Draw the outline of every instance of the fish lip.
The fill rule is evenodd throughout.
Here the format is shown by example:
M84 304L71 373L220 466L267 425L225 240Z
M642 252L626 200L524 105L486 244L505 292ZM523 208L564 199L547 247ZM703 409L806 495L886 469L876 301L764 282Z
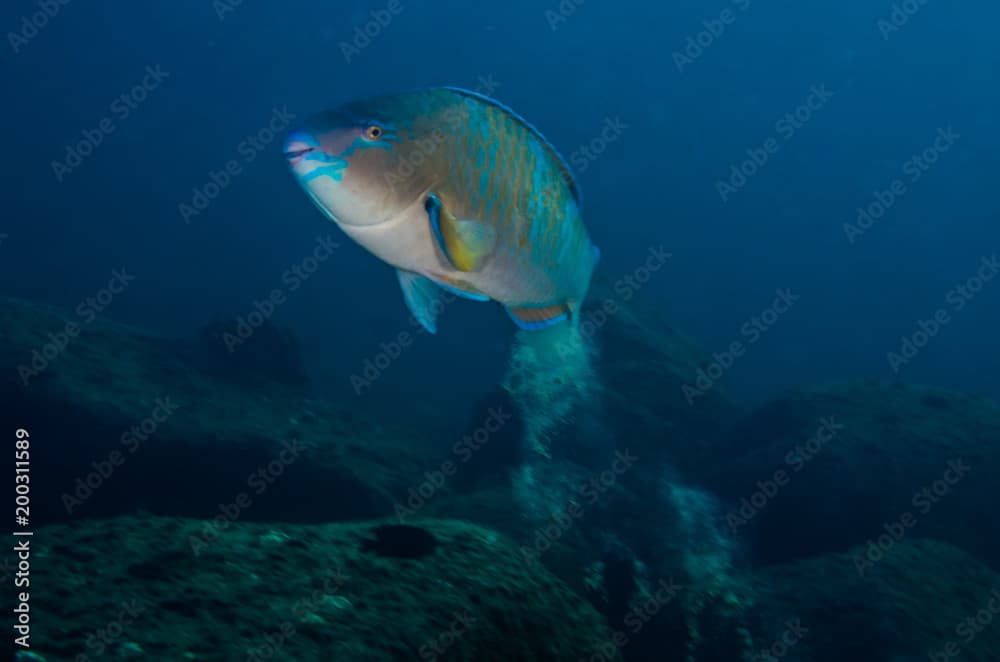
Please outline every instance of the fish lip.
M312 152L316 151L316 147L302 146L303 147L290 149L286 147L286 151L283 154L290 165L295 165L304 159L305 156Z
M293 165L301 161L303 157L319 148L320 144L318 140L310 133L301 130L297 130L289 133L284 140L283 151L285 158Z

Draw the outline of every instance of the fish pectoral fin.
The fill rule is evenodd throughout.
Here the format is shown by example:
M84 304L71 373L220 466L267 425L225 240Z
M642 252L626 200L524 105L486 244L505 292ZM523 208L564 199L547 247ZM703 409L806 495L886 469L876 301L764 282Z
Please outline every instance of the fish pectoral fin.
M428 196L425 206L434 235L444 255L453 268L465 272L477 271L494 251L497 241L496 229L486 223L476 220L465 220L457 219L446 210L438 196L432 193Z
M530 330L537 330L552 326L569 318L570 310L566 304L559 304L540 308L508 307L507 311L512 319L521 329Z
M436 319L441 307L440 300L444 292L430 279L410 271L397 270L397 275L406 305L416 319L426 330L432 334L436 333Z

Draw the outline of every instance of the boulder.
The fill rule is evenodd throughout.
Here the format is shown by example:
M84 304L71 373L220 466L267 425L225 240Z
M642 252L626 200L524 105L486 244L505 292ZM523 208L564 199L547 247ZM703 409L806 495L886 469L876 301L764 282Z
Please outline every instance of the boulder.
M32 578L33 649L49 662L65 660L349 660L359 662L390 660L579 660L613 640L597 611L537 563L526 561L504 537L491 530L459 522L421 519L405 525L383 520L327 525L233 523L220 528L199 520L123 517L48 526L37 531L33 542L38 560ZM612 642L605 660L621 660Z
M28 430L32 441L33 518L40 523L75 517L103 517L139 511L204 518L219 517L243 495L254 504L241 510L238 517L258 520L321 521L391 515L397 499L424 480L423 473L439 460L426 444L413 443L414 434L396 423L378 423L360 418L345 407L310 397L307 392L245 369L240 380L219 374L217 361L207 361L202 342L167 339L105 319L83 319L69 311L10 299L0 299L0 409L4 420Z
M729 501L727 519L731 529L749 541L754 559L763 564L844 550L860 543L884 546L905 537L925 537L951 542L1000 568L1000 502L996 498L996 476L1000 474L1000 407L988 399L944 390L867 380L842 383L791 393L752 412L728 433L728 453L732 459L727 465L705 476L705 484Z
M767 655L792 662L841 662L846 660L899 662L960 659L972 662L997 662L1000 658L1000 575L974 557L946 543L917 539L900 541L878 564L859 573L858 559L867 552L862 546L847 552L771 566L756 572L753 580L757 599L758 659L769 659Z

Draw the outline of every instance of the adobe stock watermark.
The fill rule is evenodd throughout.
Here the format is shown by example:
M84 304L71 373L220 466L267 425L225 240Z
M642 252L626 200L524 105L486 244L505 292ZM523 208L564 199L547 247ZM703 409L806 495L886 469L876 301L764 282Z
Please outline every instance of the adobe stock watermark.
M799 300L801 296L793 293L789 288L780 288L775 291L776 295L771 305L742 324L740 328L740 333L745 342L738 340L731 342L725 351L713 353L711 362L705 367L699 367L693 384L686 383L681 386L681 390L689 405L693 405L696 398L706 395L725 374L734 366L738 359L743 357L749 347L757 343Z
M592 163L599 159L609 146L617 141L629 126L616 117L607 117L599 134L585 144L580 146L571 153L569 159L577 175L581 175L588 170Z
M369 13L370 18L362 25L356 25L351 41L340 41L339 47L347 65L372 44L405 8L400 0L389 0L385 7L377 10L373 9Z
M908 531L916 525L919 516L926 516L935 505L951 493L952 489L972 470L961 458L949 460L941 478L924 487L913 494L910 503L917 512L905 511L896 520L882 524L884 532L875 539L868 539L863 554L855 554L853 561L860 577L864 577L866 571L872 568L887 556L891 551L906 535Z
M659 613L661 609L675 599L684 587L676 584L671 577L669 580L660 580L657 585L657 590L645 601L633 605L623 618L623 625L628 628L628 633L623 629L616 629L609 640L597 647L589 658L580 658L580 662L610 662L618 658L618 652L627 646L631 640L629 634L634 637Z
M203 523L199 534L190 536L188 541L196 558L227 529L242 516L245 511L253 506L254 500L250 493L245 490L237 493L230 503L218 504L219 514ZM275 459L258 468L247 477L246 486L258 498L267 491L303 453L316 447L316 441L284 440L281 444L282 449Z
M903 0L893 4L892 9L888 17L880 18L877 22L876 26L881 34L883 41L887 41L891 35L897 32L904 26L924 7L928 4L929 0Z
M30 363L18 365L18 374L24 386L28 386L29 382L47 369L81 332L82 326L91 323L101 313L109 307L116 297L123 293L135 277L124 268L113 270L107 285L92 296L86 298L77 305L74 312L83 322L67 321L62 330L47 333L48 341L32 352Z
M477 619L466 609L459 612L452 613L454 617L449 626L437 635L420 646L418 650L421 659L434 662L449 649L476 624Z
M825 84L811 86L809 94L805 101L776 121L774 128L777 137L766 138L760 146L748 148L746 152L747 158L740 162L731 164L729 177L725 180L717 180L714 187L725 204L731 196L743 189L751 178L764 168L780 150L783 144L788 142L835 96L835 92L828 90Z
M796 645L808 634L809 630L801 624L801 620L796 618L785 622L785 630L766 648L756 651L748 658L750 662L776 662L787 656Z
M280 306L287 302L289 294L296 292L341 245L328 235L324 237L317 237L314 249L300 261L292 265L281 274L282 287L274 287L263 300L253 300L252 304L253 310L245 315L239 316L233 329L225 331L221 336L228 353L234 353L238 347L251 338L256 331L268 320L272 317Z
M965 617L955 628L955 634L958 641L952 640L948 641L940 651L928 651L928 656L931 662L947 662L953 658L960 656L962 652L962 646L967 646L973 642L977 636L987 629L994 626L994 622L1000 614L1000 588L994 587L991 592L989 601L973 615Z
M118 441L126 452L117 449L110 451L104 459L91 462L91 472L76 479L72 494L65 492L61 495L61 501L68 515L72 515L81 506L122 466L126 463L128 457L138 451L177 410L180 406L167 397L155 399L154 407L148 416L122 433Z
M679 72L683 73L684 70L698 60L725 32L728 27L735 23L739 15L749 9L751 5L751 0L730 0L736 9L728 8L723 9L717 17L704 19L702 23L703 29L687 38L683 51L675 50L672 54L673 61Z
M418 148L406 154L398 165L384 173L383 178L387 185L396 187L414 175L427 161L452 135L442 127L435 127L428 136L414 141ZM459 106L448 108L443 114L445 122L455 131L465 126L470 116L470 110L479 100L473 97L466 97ZM477 84L472 91L478 95L493 96L501 85L491 75L478 77Z
M70 4L71 0L39 0L36 4L37 10L29 14L22 16L18 32L8 31L7 36L8 42L14 55L18 54L49 25L50 21L58 16L66 5Z
M674 255L662 246L650 247L646 259L637 267L617 279L612 286L617 297L605 297L598 305L590 307L582 312L579 327L581 337L586 340L595 336L621 309L621 303L630 301ZM556 345L557 354L562 358L573 356L580 350L576 347L561 340Z
M843 223L843 229L849 243L853 244L862 236L896 204L908 191L911 186L920 180L933 165L937 163L941 156L952 148L961 136L950 127L938 129L937 135L931 145L917 154L912 155L902 166L902 176L892 181L886 189L877 190L872 194L873 200L864 206L857 209L857 216L855 223Z
M172 74L162 70L161 64L146 66L145 74L139 83L124 91L111 102L108 108L110 115L99 120L95 126L83 129L79 139L66 145L64 159L51 161L51 165L56 181L61 184L66 177L80 167L85 159L92 155L105 139L117 130L122 122L128 119L161 85Z
M421 336L430 333L420 322L412 313L408 319L408 324L413 330L400 330L392 339L380 343L377 352L363 361L360 373L352 373L349 380L355 394L359 396L368 391L407 350L412 347L416 339ZM440 296L431 303L429 310L432 318L437 319L445 309L460 298L451 292L442 289Z
M531 546L521 545L520 551L524 559L529 562L536 561L558 541L585 513L585 507L574 497L566 505L564 512L557 512L550 517L551 524L535 530ZM586 507L592 505L617 484L618 480L640 459L627 449L623 451L616 451L611 467L597 474L592 475L588 481L577 488L577 493L585 502Z
M452 454L455 459L446 459L437 470L425 472L425 480L416 487L408 490L405 506L397 501L394 508L396 516L402 524L407 517L413 517L443 487L448 479L456 474L460 466L465 464L488 443L491 438L513 418L513 414L500 407L488 409L488 414L483 423L470 433L466 434L452 446Z
M1000 272L1000 258L996 254L982 257L977 272L953 288L945 296L946 307L939 307L930 318L918 320L916 329L908 335L901 337L898 351L890 351L887 355L887 360L892 371L898 374L901 368L909 364L953 319L953 315L962 311Z
M122 608L115 617L108 624L94 632L88 634L85 641L88 652L79 654L74 658L74 662L88 662L92 660L106 660L109 656L109 648L119 642L126 632L126 628L134 623L148 609L148 605L141 600L134 598L126 602L122 602Z
M227 16L234 13L240 7L244 4L244 0L213 0L212 5L217 17L220 22L224 22Z
M757 490L749 496L741 499L736 510L729 510L725 521L734 535L767 507L782 489L790 483L793 475L800 472L833 441L844 427L843 424L836 423L833 417L820 419L820 424L815 433L803 443L798 444L784 456L784 460L789 470L780 467L770 477L756 483Z
M273 108L271 116L265 126L254 133L245 137L236 147L237 157L227 160L219 170L210 170L207 175L207 181L203 185L192 188L191 201L178 203L178 213L185 224L191 224L191 219L200 216L219 195L244 171L244 167L255 161L257 157L283 133L296 118L296 115L288 111L287 106Z
M550 30L554 32L558 30L561 24L566 23L571 17L575 15L578 9L584 4L586 0L561 0L556 6L545 11L543 15Z
M615 281L612 288L622 301L628 302L651 280L653 276L674 256L661 245L650 247L646 259L630 273L624 275Z
M313 589L309 595L293 603L291 613L294 620L284 620L277 626L262 636L263 642L247 650L245 662L264 662L275 659L284 646L297 634L296 625L315 617L320 610L340 610L350 608L351 604L347 597L338 594L342 588L351 578L342 568L338 568L333 575L326 576L320 586Z

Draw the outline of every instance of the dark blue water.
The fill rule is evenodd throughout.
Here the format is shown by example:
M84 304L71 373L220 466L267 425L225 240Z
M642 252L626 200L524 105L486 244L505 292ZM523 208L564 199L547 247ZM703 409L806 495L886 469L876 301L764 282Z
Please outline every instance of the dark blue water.
M146 3L125 7L68 3L31 39L14 39L4 57L6 139L3 280L6 293L72 306L101 287L116 267L135 272L135 284L106 312L115 318L170 332L186 332L213 316L246 314L311 250L317 236L339 233L314 212L286 172L279 142L244 144L283 109L298 117L360 96L430 85L484 86L536 124L576 165L585 195L585 215L609 275L629 274L651 246L664 245L674 258L639 294L714 351L742 338L741 325L770 306L776 288L788 288L802 298L729 372L729 387L752 400L800 383L853 375L896 376L886 356L946 303L947 292L975 274L982 258L1000 250L1000 210L992 193L999 141L994 119L1000 93L991 82L1000 58L992 38L993 9L931 2L890 30L891 3L840 3L823 7L788 1L669 6L643 2L587 2L557 7L514 2L492 7L450 3L401 3L388 26L370 28L369 46L354 32L385 4L293 2L282 4ZM406 324L394 275L355 246L346 245L280 307L275 319L296 328L310 352L314 375L332 389L344 388L343 372L372 350L369 332ZM898 374L910 380L997 394L1000 355L994 344L1000 286L989 284ZM498 369L509 330L498 311L466 303L447 313L441 343L422 343L399 369L399 379L474 387ZM843 228L899 178L906 192L852 244ZM241 172L187 225L178 209L233 159ZM771 138L777 148L737 192L720 196L720 182ZM78 166L58 176L53 165L107 117L111 130ZM959 138L915 179L903 167L949 127ZM18 1L3 8L2 25L17 35L35 34L21 22L36 6ZM165 73L133 108L118 99L146 78L148 65ZM608 120L621 126L593 159L577 151L602 134ZM459 367L441 359L454 350L476 356ZM801 109L818 87L832 95Z

